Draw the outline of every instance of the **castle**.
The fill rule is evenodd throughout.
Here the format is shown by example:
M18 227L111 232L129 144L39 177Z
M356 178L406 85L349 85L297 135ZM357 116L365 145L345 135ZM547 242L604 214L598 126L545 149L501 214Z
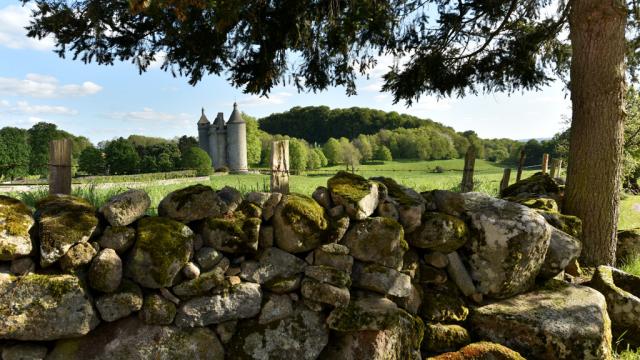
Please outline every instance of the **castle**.
M219 169L226 166L230 172L239 173L244 173L248 171L247 158L246 124L241 115L236 103L234 103L234 108L228 121L225 123L223 112L218 113L215 121L211 124L204 113L204 109L202 109L202 114L197 124L198 128L199 147L208 153L212 161L212 165L214 169Z

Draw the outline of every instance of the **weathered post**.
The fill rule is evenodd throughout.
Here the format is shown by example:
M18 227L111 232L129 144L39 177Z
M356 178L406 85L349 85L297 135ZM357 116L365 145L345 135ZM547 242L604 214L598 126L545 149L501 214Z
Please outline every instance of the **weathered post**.
M556 178L560 176L560 171L562 164L562 160L560 159L553 159L551 163L550 174L550 175L552 178Z
M543 174L547 174L548 170L549 156L548 152L543 154L542 165L542 172Z
M524 163L526 156L526 154L524 148L522 148L520 152L520 157L517 172L516 178L516 182L520 181L522 176L523 166L524 168Z
M467 152L465 156L465 161L462 180L461 185L461 192L468 192L473 191L473 177L475 161L475 149L473 145L469 147Z
M502 179L500 183L499 191L501 192L506 188L509 186L509 185L511 170L510 168L505 168L504 170Z
M72 150L72 143L70 139L62 139L58 140L53 140L50 142L49 159L49 194L71 194L71 185L72 173L71 168L72 164L71 160Z
M270 187L272 192L277 192L285 194L289 193L289 140L281 140L279 141L273 141L271 151L271 176Z

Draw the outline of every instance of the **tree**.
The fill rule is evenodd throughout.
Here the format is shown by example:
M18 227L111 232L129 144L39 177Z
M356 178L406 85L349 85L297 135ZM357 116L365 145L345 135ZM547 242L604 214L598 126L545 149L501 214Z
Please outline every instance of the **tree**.
M50 140L59 139L60 135L55 124L41 122L32 126L28 131L28 135L30 151L29 169L29 173L43 176L48 173L49 147Z
M374 158L374 159L382 161L393 161L392 154L389 148L383 145L377 148Z
M78 162L79 166L79 170L84 172L90 175L97 175L104 174L106 169L106 163L104 158L104 154L98 149L94 147L86 147L80 154Z
M360 134L354 141L353 143L359 151L362 156L362 160L365 162L370 161L373 157L373 150L370 142L367 136Z
M376 62L374 54L389 53L399 59L384 76L383 90L393 93L395 102L403 101L410 105L424 94L448 96L468 93L536 89L548 84L558 75L564 78L569 72L573 114L565 209L583 219L583 260L589 265L614 263L619 176L622 160L622 138L625 50L632 80L640 61L635 55L639 46L636 1L568 0L552 1L518 0L479 1L475 0L375 1L277 1L235 2L176 0L88 1L64 2L53 0L34 0L37 6L27 33L34 38L53 35L60 57L69 52L84 61L110 65L116 60L133 60L143 72L159 52L166 53L162 69L188 76L193 85L206 74L227 74L231 83L248 93L266 94L289 76L298 89L323 90L330 86L345 86L348 95L355 93L356 73L367 73ZM625 24L628 28L628 49L625 45ZM570 35L566 42L566 29Z
M308 151L307 160L307 170L313 170L317 169L321 167L321 161L316 151L313 151L316 149L311 149L311 151Z
M30 150L28 142L28 135L26 130L12 127L0 128L0 177L7 177L12 180L16 178L28 175L29 167Z
M194 146L187 150L184 154L182 161L182 166L187 169L195 169L198 176L208 176L211 172L211 160L208 154L203 150L196 146Z
M133 145L127 140L121 137L112 141L111 141L106 145L104 150L107 164L110 173L116 175L137 173L139 170L140 158Z
M177 139L177 145L182 157L190 148L199 146L198 141L195 137L184 135Z
M260 137L262 132L259 128L258 123L256 119L244 113L243 112L242 116L246 123L246 130L247 152L247 158L248 164L253 165L258 165L261 161L261 151L262 149Z
M302 140L296 139L290 139L289 142L290 168L290 169L295 171L299 173L307 169L308 153L308 149L306 144Z
M327 160L329 165L335 165L341 163L343 158L342 153L342 148L339 141L335 138L331 138L323 145L323 152Z
M321 148L317 147L314 147L313 150L317 155L320 162L320 167L325 167L328 165L328 161L326 157Z
M351 171L355 171L356 166L360 164L360 160L362 159L362 156L358 149L346 138L340 138L340 144L342 149L341 154L342 152L342 162L347 165L347 170L351 167Z

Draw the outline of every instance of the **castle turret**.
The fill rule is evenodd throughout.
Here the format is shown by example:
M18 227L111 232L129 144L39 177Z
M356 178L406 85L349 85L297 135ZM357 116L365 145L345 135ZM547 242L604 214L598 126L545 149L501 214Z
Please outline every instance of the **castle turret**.
M225 124L223 113L218 113L215 121L212 127L212 132L215 132L216 141L215 142L216 144L215 157L213 157L214 167L216 169L228 166L227 155L227 130Z
M210 123L206 116L204 112L204 108L202 108L202 113L200 118L197 124L198 130L198 137L199 147L210 155L209 140L208 134Z
M246 124L242 117L240 112L237 108L237 104L234 102L234 109L227 124L227 137L228 141L227 148L227 156L230 172L248 172L247 155L246 128Z

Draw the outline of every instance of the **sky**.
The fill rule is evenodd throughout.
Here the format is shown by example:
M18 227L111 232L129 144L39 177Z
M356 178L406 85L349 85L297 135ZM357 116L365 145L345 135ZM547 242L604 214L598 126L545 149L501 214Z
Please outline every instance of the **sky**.
M343 88L333 88L320 93L298 93L295 88L284 86L274 88L268 98L243 94L241 89L233 88L224 77L208 76L195 86L188 85L187 78L175 78L169 73L160 70L160 63L155 63L146 73L140 74L132 63L119 63L113 66L103 66L59 58L53 51L53 39L36 40L26 37L24 28L29 22L30 10L17 1L0 0L0 127L9 126L28 128L40 121L55 123L60 128L74 134L86 136L94 143L132 134L170 138L185 135L197 136L196 124L202 107L211 121L219 111L228 118L235 100L243 112L258 118L274 113L283 112L295 106L314 106L325 105L332 108L365 107L410 114L422 118L429 118L460 131L473 130L484 138L510 138L514 139L547 138L566 127L564 119L570 115L570 101L561 83L557 82L539 92L520 92L509 95L500 93L454 98L423 97L411 107L393 103L391 94L380 92L382 76L393 59L381 58L369 77L358 79L358 95L347 97Z

